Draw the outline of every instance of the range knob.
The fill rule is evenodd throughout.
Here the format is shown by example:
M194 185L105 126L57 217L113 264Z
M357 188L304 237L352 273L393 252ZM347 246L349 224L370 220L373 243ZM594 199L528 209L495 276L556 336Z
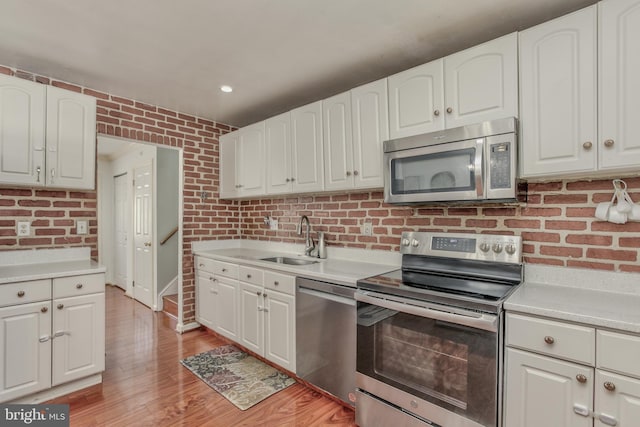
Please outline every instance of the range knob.
M487 252L490 250L490 245L486 242L484 242L479 245L479 248L481 251L486 253Z
M410 244L410 243L409 239L405 238L404 237L401 241L401 245L404 246L409 246Z
M501 244L499 243L494 243L492 246L492 248L493 252L498 253L500 253L501 252L503 248Z
M510 255L513 255L516 251L516 246L513 244L507 244L505 247L505 252Z
M414 239L411 241L411 245L414 247L418 247L420 242L416 239Z

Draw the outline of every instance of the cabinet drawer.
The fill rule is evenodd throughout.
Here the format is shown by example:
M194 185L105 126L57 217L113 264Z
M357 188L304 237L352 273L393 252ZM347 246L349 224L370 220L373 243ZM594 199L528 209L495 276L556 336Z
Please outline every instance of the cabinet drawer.
M295 276L286 275L270 271L265 271L264 276L264 287L270 289L276 290L290 295L295 295Z
M254 268L245 266L239 266L239 274L238 276L239 280L260 286L264 285L263 284L263 270L258 268Z
M239 265L218 261L214 261L214 274L231 278L236 279L238 278Z
M27 281L0 285L0 306L7 306L42 301L51 299L51 282L48 278L43 280Z
M215 263L217 262L211 259L197 256L195 258L195 267L196 271L205 271L209 273L214 273L215 269Z
M506 341L507 345L521 348L545 354L594 366L595 358L595 329L561 322L508 313L506 317Z
M105 283L104 274L93 274L89 275L83 275L58 278L53 279L53 299L57 298L75 296L96 293L101 293L105 291Z
M597 330L597 367L640 378L640 337L636 336L606 331Z

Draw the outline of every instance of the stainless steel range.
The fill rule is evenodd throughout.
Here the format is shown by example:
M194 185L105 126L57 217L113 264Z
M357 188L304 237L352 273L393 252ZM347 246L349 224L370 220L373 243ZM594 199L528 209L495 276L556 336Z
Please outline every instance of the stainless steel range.
M504 300L522 280L521 238L513 236L413 232L403 234L401 239L402 269L359 281L356 294L357 306L357 387L356 420L360 427L395 426L422 426L429 425L451 427L501 426L503 313L502 306Z

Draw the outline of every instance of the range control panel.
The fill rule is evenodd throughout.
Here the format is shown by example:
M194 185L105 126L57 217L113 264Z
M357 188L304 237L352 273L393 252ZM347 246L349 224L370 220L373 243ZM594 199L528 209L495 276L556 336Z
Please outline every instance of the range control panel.
M520 236L502 235L492 235L456 233L408 232L404 232L401 237L400 251L403 254L439 256L450 258L470 259L514 263L521 263L522 249L522 240Z

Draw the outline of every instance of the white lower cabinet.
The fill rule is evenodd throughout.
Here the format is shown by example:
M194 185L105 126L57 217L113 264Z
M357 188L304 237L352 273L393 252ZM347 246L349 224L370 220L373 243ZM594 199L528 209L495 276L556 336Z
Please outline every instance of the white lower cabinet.
M600 330L596 328L530 316L508 313L506 323L506 358L504 404L504 427L536 427L543 426L566 427L616 426L623 427L636 427L640 418L640 369L637 364L640 359L640 337L630 334ZM576 348L586 349L586 354L577 358Z
M239 281L222 276L217 279L218 292L215 296L215 313L214 318L215 330L226 337L236 341L238 340L239 321L238 314L238 299Z
M95 274L22 282L0 285L0 305L6 305L0 309L0 402L6 402L99 373L105 370L105 327L104 274Z
M201 324L233 340L237 340L239 328L238 305L238 295L239 283L237 279L238 271L238 266L236 265L200 257L196 257L196 320Z
M290 371L295 373L295 277L268 271L264 271L264 284L243 282L240 283L240 344L271 361ZM243 268L241 267L240 277L243 278Z

